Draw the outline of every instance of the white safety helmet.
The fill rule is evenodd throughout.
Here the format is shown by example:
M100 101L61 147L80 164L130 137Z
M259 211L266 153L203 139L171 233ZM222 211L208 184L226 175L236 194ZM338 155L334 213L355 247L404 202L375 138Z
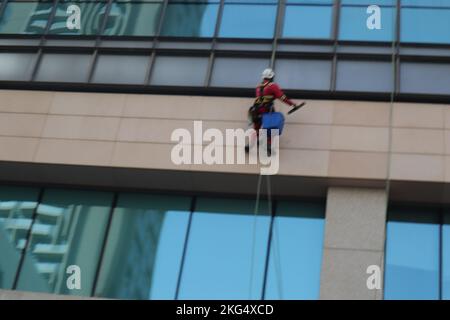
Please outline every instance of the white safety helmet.
M264 70L262 74L262 79L273 79L275 76L275 72L270 68L268 68Z

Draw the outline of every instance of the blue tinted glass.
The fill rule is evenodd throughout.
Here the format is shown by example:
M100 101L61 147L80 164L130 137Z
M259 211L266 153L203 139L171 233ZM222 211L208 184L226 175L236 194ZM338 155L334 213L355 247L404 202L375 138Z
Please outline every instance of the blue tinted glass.
M443 259L442 264L443 271L442 296L443 299L450 300L450 209L447 210L444 216L443 234L442 245L443 245L442 252Z
M450 7L446 9L440 8L401 8L401 41L406 42L433 43L450 43Z
M403 6L416 6L435 7L450 7L450 0L401 0L402 7Z
M335 0L288 0L286 1L288 4L293 3L310 4L316 5L319 4L333 4L333 1Z
M275 25L277 6L275 5L251 5L229 4L225 4L219 36L229 38L273 38Z
M107 3L103 1L99 2L95 1L90 2L88 1L60 1L57 6L56 11L49 30L49 34L72 35L96 35L99 31L106 12ZM80 12L80 29L75 28L69 29L67 21L73 21L69 19L76 11L68 10L73 5L79 6Z
M116 209L115 208L95 295L104 297L126 299L174 299L189 217L190 198L185 197L156 196L133 194L121 194Z
M401 78L400 88L402 92L437 94L450 94L450 64L438 63L407 62L402 62L400 69L400 80Z
M279 1L277 0L223 0L227 3L255 3L259 4L266 3L275 3L275 4Z
M275 219L273 227L273 235L271 244L270 257L266 296L267 299L319 299L320 276L322 256L324 225L324 206L319 204L309 204L305 205L289 202L281 202L277 208L277 216Z
M118 2L112 4L107 20L107 22L103 34L108 35L119 35L142 36L150 36L155 35L160 19L162 4L160 3L136 3Z
M437 210L423 209L394 209L389 214L389 219L387 227L387 243L386 262L385 285L385 299L417 299L421 300L435 299L439 298L439 218Z
M212 37L214 34L216 23L219 4L169 4L165 15L162 32L162 36L178 36L201 37Z
M239 58L217 57L214 62L214 66L211 81L211 86L226 87L255 87L260 77L261 71L268 67L270 62L268 59L250 58Z
M331 74L332 64L331 60L311 60L289 59L276 59L275 69L277 72L277 80L281 87L288 89L324 90L329 90Z
M282 36L286 38L303 38L326 39L331 37L332 21L332 12L333 10L331 6L287 6L286 9L284 24Z
M27 249L18 284L18 290L43 292L81 296L90 296L103 242L112 200L112 193L71 190L62 190L50 189L45 191L43 199L37 209L37 214L31 232L30 244ZM75 266L79 268L76 273L81 274L79 287L70 287L67 283L73 283L68 278L75 271L70 271L69 266Z
M373 13L367 13L367 6L344 6L341 10L339 33L339 40L368 41L392 41L395 29L395 9L392 7L380 7L381 11L381 29L369 29L367 25L367 20Z
M263 211L267 209L267 203L261 202L260 207L262 209L256 219L253 214L255 201L214 199L199 199L196 210L193 216L180 290L179 299L260 299L262 294L262 286L270 221L270 217Z
M366 6L373 5L396 5L396 0L341 0L341 4L346 5L368 5Z
M393 73L392 64L388 62L378 61L368 61L346 60L339 60L337 66L336 89L340 91L351 91L374 92L389 92L392 90L394 81L393 78Z
M8 2L6 8L0 18L0 33L7 34L40 34L44 33L52 8L52 3L28 2Z
M1 255L0 260L0 288L7 289L12 289L13 283L21 256L21 251L25 246L27 235L31 226L33 213L37 205L38 189L30 188L0 187L0 251Z

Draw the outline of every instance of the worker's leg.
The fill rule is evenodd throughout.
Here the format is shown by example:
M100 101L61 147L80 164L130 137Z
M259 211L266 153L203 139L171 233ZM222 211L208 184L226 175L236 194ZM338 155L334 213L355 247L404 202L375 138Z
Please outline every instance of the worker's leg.
M272 152L271 147L272 138L271 135L271 130L267 130L267 154L270 158Z
M245 147L245 151L248 153L251 147L254 145L255 141L256 141L258 148L259 146L259 130L261 127L261 122L259 121L257 121L253 123L253 126L254 132L249 138L249 142Z

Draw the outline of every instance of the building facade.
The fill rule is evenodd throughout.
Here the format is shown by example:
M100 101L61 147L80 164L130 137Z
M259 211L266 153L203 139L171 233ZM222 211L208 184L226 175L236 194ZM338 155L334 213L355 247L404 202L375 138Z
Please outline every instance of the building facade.
M244 299L450 299L450 0L352 0L58 1L3 1L0 11L0 298ZM173 160L173 132L183 128L195 136L194 121L201 121L203 129L220 131L247 128L247 113L263 68L274 67L277 81L295 101L305 100L308 106L289 116L275 158L280 161L277 175L260 176L261 164L219 164L193 163L177 165ZM194 138L192 148L203 152L209 143ZM77 12L68 8L74 4L79 9L80 27L70 27ZM224 154L244 147L223 144ZM289 108L277 103L277 108L285 113Z

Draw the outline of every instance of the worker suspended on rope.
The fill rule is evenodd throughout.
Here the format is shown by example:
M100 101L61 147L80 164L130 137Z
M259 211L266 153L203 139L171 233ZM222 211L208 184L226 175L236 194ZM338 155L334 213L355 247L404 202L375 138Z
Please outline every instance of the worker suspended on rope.
M292 107L288 114L291 114L306 104L304 102L297 105L286 96L278 84L274 82L275 72L270 68L263 70L262 77L262 81L256 89L256 98L253 106L249 108L248 115L249 119L258 134L256 138L259 147L259 129L270 129L268 128L263 128L263 115L268 113L275 112L274 105L274 101L278 99L284 103ZM270 130L267 131L267 154L271 156L271 137ZM252 141L245 146L245 151L249 152Z

